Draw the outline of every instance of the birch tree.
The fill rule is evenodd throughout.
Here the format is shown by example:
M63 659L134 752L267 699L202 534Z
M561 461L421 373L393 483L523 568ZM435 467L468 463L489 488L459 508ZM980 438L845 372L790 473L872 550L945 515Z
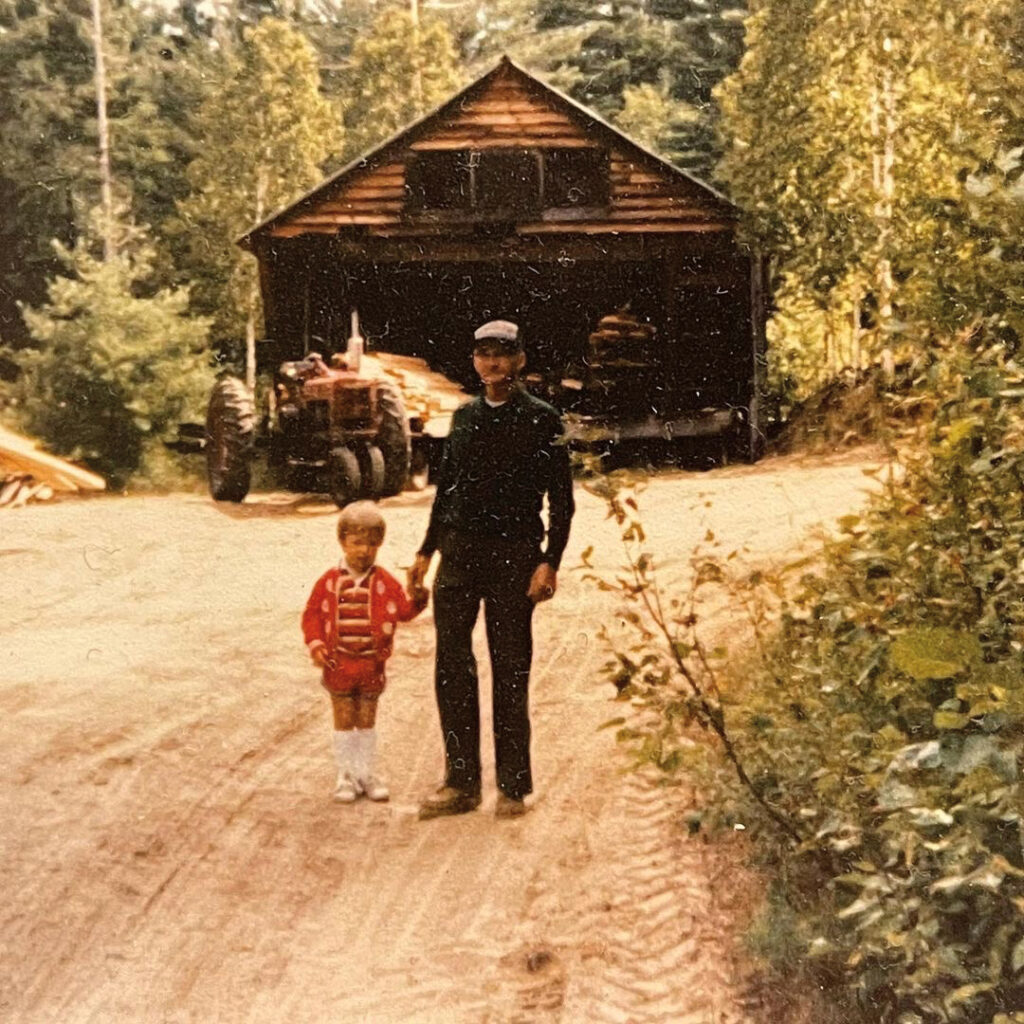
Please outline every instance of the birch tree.
M719 89L727 153L720 170L734 197L747 212L750 233L824 310L848 303L850 350L854 351L864 324L866 355L891 363L891 348L914 322L921 338L933 329L953 330L968 324L978 311L943 303L941 293L951 276L968 277L992 240L966 217L968 178L996 158L1007 125L995 97L1017 81L992 27L1004 4L999 0L842 0L827 4L807 0L759 0L748 23L748 49L738 72Z

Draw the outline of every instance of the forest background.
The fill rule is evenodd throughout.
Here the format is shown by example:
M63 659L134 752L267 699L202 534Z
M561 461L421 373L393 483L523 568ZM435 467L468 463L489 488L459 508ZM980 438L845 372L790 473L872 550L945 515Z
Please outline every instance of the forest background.
M743 825L772 880L758 946L778 970L807 972L806 989L827 992L819 1021L1008 1023L1024 1021L1024 805L1019 770L1024 751L1024 377L1018 359L1024 328L1024 8L1018 0L708 0L499 0L396 3L226 0L0 0L0 416L123 487L169 486L179 479L161 442L180 419L199 417L213 377L261 326L254 263L233 241L254 223L437 104L505 53L664 156L725 190L742 210L745 238L768 256L772 291L768 379L777 415L838 379L870 379L874 409L861 410L893 444L889 474L868 514L848 517L817 558L743 579L741 552L694 551L691 593L664 593L657 582L658 553L647 549L635 479L600 479L627 546L626 573L597 584L622 591L624 633L610 636L609 677L626 705L620 735L669 779L699 771L709 807L690 826ZM725 586L733 607L750 611L756 641L728 654L704 647L697 593ZM699 725L715 742L693 743Z
M113 486L162 482L170 464L160 442L178 420L198 415L214 371L261 328L254 260L233 244L241 232L433 107L506 53L658 153L728 192L745 213L747 239L770 255L774 298L768 381L780 412L845 370L893 363L910 349L927 351L937 339L982 330L1013 344L1024 329L1021 317L1021 9L1011 0L880 4L871 0L635 0L447 0L406 4L346 0L0 0L0 415L103 474Z

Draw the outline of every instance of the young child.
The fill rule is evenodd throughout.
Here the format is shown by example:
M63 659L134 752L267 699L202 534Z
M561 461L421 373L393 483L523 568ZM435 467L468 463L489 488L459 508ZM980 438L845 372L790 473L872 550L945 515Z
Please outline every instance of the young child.
M385 521L373 502L360 501L343 508L338 521L338 536L343 556L339 566L329 570L315 583L302 617L302 632L313 662L323 669L322 681L333 705L334 745L339 774L334 795L339 802L350 803L363 793L373 801L388 800L390 790L374 771L376 738L375 724L378 699L385 686L384 664L392 652L395 624L413 619L426 605L429 594L421 584L413 589L411 599L391 574L374 564L386 531Z

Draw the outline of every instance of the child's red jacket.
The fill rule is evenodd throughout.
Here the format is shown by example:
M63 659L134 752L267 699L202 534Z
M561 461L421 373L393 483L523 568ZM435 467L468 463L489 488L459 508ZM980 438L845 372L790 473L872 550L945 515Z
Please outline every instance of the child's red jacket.
M345 571L338 567L330 569L317 580L306 604L301 623L305 642L311 654L319 646L324 646L335 664L333 668L325 666L323 681L328 690L346 690L355 678L365 677L369 671L382 678L384 662L392 655L396 623L412 620L424 607L411 601L398 581L384 569L375 565L363 583L370 591L369 604L370 632L374 642L372 655L350 655L338 649L338 603L339 581Z

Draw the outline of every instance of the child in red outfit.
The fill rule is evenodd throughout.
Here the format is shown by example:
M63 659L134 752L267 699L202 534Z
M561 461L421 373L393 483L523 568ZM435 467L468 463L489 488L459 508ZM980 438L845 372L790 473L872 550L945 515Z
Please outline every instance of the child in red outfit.
M302 617L303 635L313 661L323 669L323 684L332 699L334 725L334 747L339 769L334 799L348 804L364 793L372 800L388 800L389 789L374 772L376 703L385 686L384 664L392 653L395 624L413 619L427 604L427 589L417 586L410 599L394 577L375 564L377 552L383 541L386 527L383 517L372 502L365 501L346 506L338 521L338 535L343 557L338 567L330 569L315 583Z

